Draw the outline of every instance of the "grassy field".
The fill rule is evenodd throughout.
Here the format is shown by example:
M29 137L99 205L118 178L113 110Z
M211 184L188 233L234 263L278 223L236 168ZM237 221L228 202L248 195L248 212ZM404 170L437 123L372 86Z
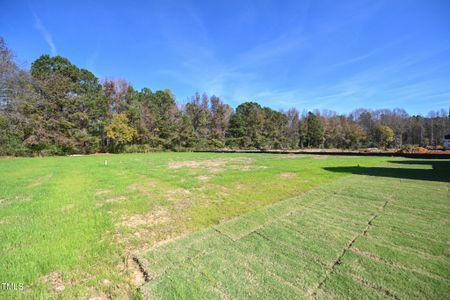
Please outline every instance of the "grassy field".
M450 236L449 162L397 159L374 157L344 157L300 155L174 153L155 153L70 157L30 158L0 160L0 244L0 282L24 283L24 291L0 290L0 298L139 297L138 286L145 282L132 257L137 256L151 279L141 289L143 295L158 298L196 297L211 298L259 297L263 298L358 295L362 293L368 297L429 298L444 298L449 294L450 254L449 250Z

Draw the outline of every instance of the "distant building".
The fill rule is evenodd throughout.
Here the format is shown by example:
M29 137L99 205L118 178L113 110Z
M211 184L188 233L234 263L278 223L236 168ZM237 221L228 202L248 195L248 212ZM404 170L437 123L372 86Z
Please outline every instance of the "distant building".
M450 134L448 134L444 136L443 145L445 149L450 149Z

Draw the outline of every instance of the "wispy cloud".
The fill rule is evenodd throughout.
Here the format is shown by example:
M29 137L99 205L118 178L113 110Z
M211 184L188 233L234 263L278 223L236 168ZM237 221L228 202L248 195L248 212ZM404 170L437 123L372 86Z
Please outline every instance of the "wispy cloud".
M158 18L162 44L167 46L171 59L178 62L176 66L166 66L156 71L167 80L178 83L182 88L175 92L184 100L189 91L198 91L221 96L228 104L237 105L244 101L255 100L264 105L275 108L322 109L334 109L340 112L346 112L359 106L374 108L398 106L414 107L415 103L428 102L439 103L450 91L442 80L442 75L450 66L438 57L450 49L441 46L449 43L444 41L439 45L418 48L415 52L404 51L417 37L410 32L379 42L368 43L364 35L384 6L385 1L377 1L372 5L358 2L355 6L341 8L339 13L349 18L317 17L307 4L302 10L305 15L290 26L266 35L261 39L234 47L239 50L223 55L223 46L213 34L202 14L193 8L188 6L183 19L169 19L160 14ZM244 19L246 28L257 27L258 16L254 8L235 14L236 20ZM187 27L196 33L192 36L188 34ZM307 21L313 17L314 22Z
M41 34L48 45L53 56L57 55L57 50L55 45L51 34L42 23L39 17L34 13L34 26L40 33Z
M86 68L92 72L98 77L102 77L97 71L97 61L100 55L101 51L101 46L100 42L97 42L97 44L95 48L86 59Z
M258 100L261 104L270 106L274 108L287 108L291 106L306 110L315 109L334 109L341 113L346 112L357 107L380 108L387 107L406 106L411 109L419 107L425 102L433 103L433 108L449 102L440 99L448 98L450 91L444 79L435 75L444 73L449 68L450 64L444 63L439 59L439 55L449 50L446 47L401 58L395 57L384 63L374 63L361 70L354 72L342 77L338 81L325 84L308 83L293 85L288 85L283 88L276 88L256 82L249 84L244 82L233 87L231 94L234 99ZM417 66L420 66L420 71L417 71ZM416 113L421 112L416 110L411 112Z
M195 40L191 39L179 34L177 26L170 26L165 19L160 21L160 34L166 45L170 45L170 51L175 60L181 61L176 68L170 68L158 70L160 74L189 86L196 90L225 97L225 101L236 104L250 97L254 97L267 87L260 84L262 80L259 70L304 47L307 39L300 28L294 28L275 37L270 40L263 41L246 49L240 53L225 59L220 58L217 52L217 45L212 37L208 33L201 17L193 9L189 9L185 15L189 17L183 21L191 23L197 29Z

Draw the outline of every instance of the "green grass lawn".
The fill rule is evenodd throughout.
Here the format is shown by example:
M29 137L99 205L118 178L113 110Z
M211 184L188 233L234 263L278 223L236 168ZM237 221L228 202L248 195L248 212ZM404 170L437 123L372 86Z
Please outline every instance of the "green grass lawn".
M344 157L299 155L175 153L154 153L71 157L27 158L0 160L0 271L0 282L23 283L25 288L19 291L0 290L0 298L84 298L97 297L128 298L141 296L138 288L142 280L131 257L137 255L151 278L141 289L144 296L167 298L185 296L209 298L242 297L322 297L363 294L374 297L395 296L401 298L418 297L441 298L449 293L449 226L448 161L434 162L374 157Z

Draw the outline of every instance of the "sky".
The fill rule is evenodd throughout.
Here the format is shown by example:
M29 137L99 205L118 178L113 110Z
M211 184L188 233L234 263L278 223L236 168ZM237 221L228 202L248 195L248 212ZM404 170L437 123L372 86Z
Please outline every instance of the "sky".
M40 1L0 0L0 33L14 53L21 66L29 68L32 62L43 54L64 56L79 67L88 69L101 79L127 79L137 90L148 86L152 91L169 88L181 103L196 92L214 94L234 107L246 101L254 101L277 110L286 110L293 106L299 110L325 109L346 113L360 107L373 109L402 107L412 114L426 114L429 110L446 109L450 106L450 0L405 1L401 0L364 1L282 0L170 1Z

